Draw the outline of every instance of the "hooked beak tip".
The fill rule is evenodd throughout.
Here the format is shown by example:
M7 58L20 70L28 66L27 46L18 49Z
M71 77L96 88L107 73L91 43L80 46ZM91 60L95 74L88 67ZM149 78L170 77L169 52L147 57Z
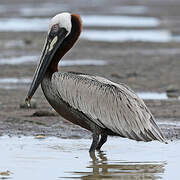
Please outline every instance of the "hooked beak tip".
M25 102L29 108L30 106L31 108L30 99L31 101L31 97L26 97Z

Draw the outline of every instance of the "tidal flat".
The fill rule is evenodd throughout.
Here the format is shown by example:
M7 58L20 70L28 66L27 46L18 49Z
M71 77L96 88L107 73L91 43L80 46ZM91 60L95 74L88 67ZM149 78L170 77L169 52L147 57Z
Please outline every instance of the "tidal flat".
M2 0L0 6L0 46L0 140L1 148L0 179L12 179L17 180L28 179L105 179L148 179L179 180L178 170L180 163L180 156L179 152L180 146L180 75L179 71L180 65L179 57L180 53L180 25L179 21L180 11L180 2L176 0L170 1L166 0L150 1L115 0L111 1L102 0L93 2L79 0L75 1L69 0L58 2L54 0L50 2L42 0L33 1L29 0ZM96 152L96 160L91 159L88 152L91 141L91 136L90 132L72 124L56 114L46 100L40 87L33 98L33 108L28 109L23 106L26 94L42 49L48 26L48 21L52 16L63 11L67 11L80 14L84 23L82 35L76 44L61 61L59 67L59 71L71 71L87 73L105 77L117 83L125 83L142 97L168 140L168 145L157 142L143 143L121 138L109 138L107 143L103 147L102 152Z

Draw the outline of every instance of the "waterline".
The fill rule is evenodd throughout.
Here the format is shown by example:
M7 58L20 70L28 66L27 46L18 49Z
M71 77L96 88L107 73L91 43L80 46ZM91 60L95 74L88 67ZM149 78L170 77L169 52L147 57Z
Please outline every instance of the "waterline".
M86 39L91 41L95 41L112 42L119 42L134 41L153 42L159 42L164 43L168 42L172 40L172 36L170 32L167 30L86 30L82 33L81 37L82 39Z
M23 56L7 58L0 58L0 64L3 65L10 65L27 64L37 64L39 61L39 56L34 55L32 56ZM92 65L101 66L109 64L108 62L104 60L88 59L81 59L83 60L78 59L72 60L65 59L62 61L60 61L59 66L77 66Z
M158 18L153 17L149 17L121 16L112 16L88 15L84 15L83 17L82 15L83 26L86 27L94 26L103 27L155 27L159 26L160 22ZM50 20L50 18L0 18L0 31L17 31L15 32L22 31L47 31Z

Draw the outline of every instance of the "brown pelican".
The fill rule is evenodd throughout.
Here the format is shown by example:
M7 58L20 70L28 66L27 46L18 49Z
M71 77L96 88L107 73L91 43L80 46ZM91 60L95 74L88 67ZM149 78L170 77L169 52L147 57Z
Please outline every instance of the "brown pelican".
M140 141L148 141L157 140L162 142L166 142L161 131L155 122L154 117L144 103L130 88L123 84L118 84L99 76L84 74L85 73L67 72L58 72L58 62L74 44L77 40L81 32L82 25L80 16L76 14L72 14L64 12L57 15L51 19L48 33L39 63L36 70L26 99L26 103L30 104L30 100L38 87L40 83L45 96L52 107L63 117L71 122L80 126L92 132L93 140L89 151L93 152L100 149L107 140L108 135L113 135ZM101 140L98 139L101 134Z

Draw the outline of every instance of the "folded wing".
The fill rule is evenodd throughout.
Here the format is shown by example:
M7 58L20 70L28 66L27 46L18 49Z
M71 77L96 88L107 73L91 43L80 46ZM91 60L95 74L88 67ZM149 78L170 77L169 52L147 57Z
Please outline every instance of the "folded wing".
M123 84L117 84L106 79L101 77L75 73L55 73L52 78L52 83L57 89L58 93L64 101L66 101L69 105L85 114L87 116L96 124L103 128L107 128L118 134L123 137L125 137L139 141L148 141L157 140L165 142L163 135L154 120L153 116L142 100L129 88Z

